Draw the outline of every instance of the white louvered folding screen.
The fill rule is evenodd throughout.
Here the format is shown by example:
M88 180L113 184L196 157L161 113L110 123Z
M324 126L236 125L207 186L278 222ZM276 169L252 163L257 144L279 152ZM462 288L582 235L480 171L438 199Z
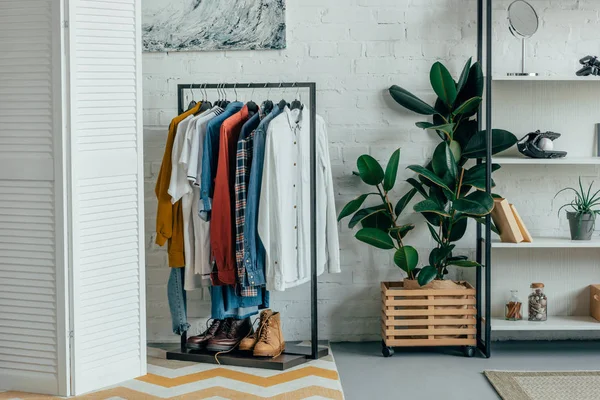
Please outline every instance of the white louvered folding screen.
M63 235L61 143L61 69L60 2L51 0L0 0L0 226L3 230L0 234L0 389L67 395L68 390L67 335L65 283L66 273L63 248Z
M146 366L144 280L143 176L141 122L141 81L140 0L69 0L69 45L71 129L71 172L73 281L72 310L74 338L72 351L74 394L81 394L145 374Z

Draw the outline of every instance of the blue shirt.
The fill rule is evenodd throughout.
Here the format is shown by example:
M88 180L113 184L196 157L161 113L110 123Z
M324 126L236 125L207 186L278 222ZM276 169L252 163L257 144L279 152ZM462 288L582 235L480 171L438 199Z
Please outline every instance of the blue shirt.
M219 149L220 143L220 130L221 126L225 120L234 114L240 111L244 105L242 102L231 102L225 109L224 113L214 118L208 123L204 143L202 158L202 169L200 193L200 199L198 208L199 216L205 220L210 220L210 212L212 209L212 199L214 192L214 184L217 171Z
M245 215L244 236L244 260L246 271L246 275L244 281L244 286L257 286L266 284L264 269L265 265L265 249L258 236L257 223L264 162L266 136L269 123L283 111L275 104L272 112L261 121L254 134L253 153L253 157L247 194L247 202Z

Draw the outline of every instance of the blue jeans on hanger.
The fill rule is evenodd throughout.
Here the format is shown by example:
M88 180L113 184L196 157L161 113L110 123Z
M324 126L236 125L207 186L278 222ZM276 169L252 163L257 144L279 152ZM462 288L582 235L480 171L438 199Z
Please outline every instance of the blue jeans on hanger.
M211 317L215 319L223 319L227 318L242 319L258 314L258 309L269 308L269 293L264 287L260 289L258 295L254 297L244 297L236 295L236 289L231 286L213 286L210 288L211 298Z
M173 332L177 335L187 332L191 325L187 321L187 314L186 293L184 289L184 268L171 268L171 272L169 277L167 289L168 299L172 320L172 326Z

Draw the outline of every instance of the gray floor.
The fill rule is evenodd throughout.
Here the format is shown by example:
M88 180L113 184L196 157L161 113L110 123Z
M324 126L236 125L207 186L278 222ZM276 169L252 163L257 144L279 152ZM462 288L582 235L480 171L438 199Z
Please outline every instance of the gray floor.
M461 354L448 349L396 349L394 356L390 358L383 358L381 354L381 346L379 342L359 343L333 343L332 348L341 378L346 400L377 400L381 399L404 400L493 400L500 399L481 372L486 370L541 371L600 370L600 342L552 342L501 342L493 344L493 354L490 359L478 358L464 358Z

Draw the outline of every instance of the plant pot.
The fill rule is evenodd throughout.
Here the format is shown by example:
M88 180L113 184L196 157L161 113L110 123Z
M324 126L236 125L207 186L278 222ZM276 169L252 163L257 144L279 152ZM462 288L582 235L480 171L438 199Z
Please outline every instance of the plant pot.
M591 240L592 235L594 230L595 224L596 214L580 214L573 212L567 212L567 218L569 222L570 228L571 240Z
M405 280L404 282L382 282L381 287L382 291L383 309L382 338L385 344L390 347L431 346L476 346L476 309L475 290L468 282L434 281L421 289L416 281Z

